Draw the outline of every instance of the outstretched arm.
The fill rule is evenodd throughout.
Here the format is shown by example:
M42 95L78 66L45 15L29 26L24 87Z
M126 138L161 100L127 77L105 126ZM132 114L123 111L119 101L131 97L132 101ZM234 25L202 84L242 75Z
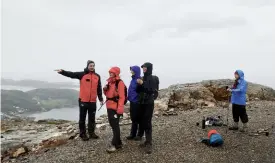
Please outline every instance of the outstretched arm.
M64 76L69 77L73 79L77 79L81 80L82 76L83 78L84 72L83 71L81 72L75 72L67 71L60 69L61 70L56 70L58 73Z

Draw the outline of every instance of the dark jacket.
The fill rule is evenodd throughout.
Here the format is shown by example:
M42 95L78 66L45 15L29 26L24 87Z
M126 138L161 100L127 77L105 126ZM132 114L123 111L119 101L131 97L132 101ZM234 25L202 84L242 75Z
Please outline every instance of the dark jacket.
M141 66L142 68L145 67L147 68L147 71L145 72L143 78L142 76L143 83L142 85L138 85L137 90L137 91L139 94L139 102L142 104L150 104L154 103L155 97L154 99L154 94L158 88L158 84L154 77L153 75L152 77L153 64L152 64L148 62L146 63L145 63Z
M99 101L103 101L102 93L102 89L100 75L94 72L90 72L87 67L88 67L88 63L87 66L82 72L73 72L62 70L61 74L67 77L69 77L73 79L79 79L80 81L80 85L79 100L82 102L96 102L97 96L99 100Z
M137 83L137 79L141 78L140 75L141 71L140 73L140 67L138 66L133 66L129 68L134 72L134 76L133 74L132 79L129 86L128 91L128 100L131 102L137 103L139 101L139 97L137 92L136 92L138 84Z

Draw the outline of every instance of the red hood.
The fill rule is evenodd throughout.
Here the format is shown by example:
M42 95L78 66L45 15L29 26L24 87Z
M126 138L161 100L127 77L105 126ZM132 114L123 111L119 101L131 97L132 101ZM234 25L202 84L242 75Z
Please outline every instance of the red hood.
M106 81L111 82L117 80L118 80L121 78L119 77L120 73L120 68L118 67L112 67L109 71L110 73L114 73L116 75L115 78L110 78Z

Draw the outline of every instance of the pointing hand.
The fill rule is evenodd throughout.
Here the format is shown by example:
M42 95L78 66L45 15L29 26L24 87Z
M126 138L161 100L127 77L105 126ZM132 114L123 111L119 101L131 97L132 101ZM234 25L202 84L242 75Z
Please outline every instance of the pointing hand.
M64 70L60 69L56 69L58 70L53 70L59 73L60 73Z

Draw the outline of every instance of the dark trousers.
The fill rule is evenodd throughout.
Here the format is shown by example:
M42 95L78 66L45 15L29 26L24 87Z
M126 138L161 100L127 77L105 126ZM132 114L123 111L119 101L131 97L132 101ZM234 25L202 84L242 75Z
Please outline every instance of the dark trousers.
M96 107L96 103L94 102L83 102L79 101L79 125L80 135L86 134L86 116L88 111L88 132L89 134L93 134L95 131L95 123Z
M247 106L243 105L232 104L232 110L234 122L239 122L239 119L241 119L242 123L247 123L248 121L248 117L246 111L246 107Z
M154 103L150 104L141 104L140 109L141 122L140 125L141 123L141 128L144 129L145 133L146 140L145 143L150 144L152 144L152 119L154 108Z
M120 128L119 123L120 115L117 115L115 110L109 109L107 109L107 111L109 123L112 129L113 134L112 145L116 147L117 148L122 145L122 143L120 135Z
M144 129L140 128L143 126L141 125L140 124L141 117L140 112L140 104L138 103L130 102L130 117L132 122L131 131L130 135L134 137L138 136L142 137L144 133ZM138 130L138 134L137 132Z

